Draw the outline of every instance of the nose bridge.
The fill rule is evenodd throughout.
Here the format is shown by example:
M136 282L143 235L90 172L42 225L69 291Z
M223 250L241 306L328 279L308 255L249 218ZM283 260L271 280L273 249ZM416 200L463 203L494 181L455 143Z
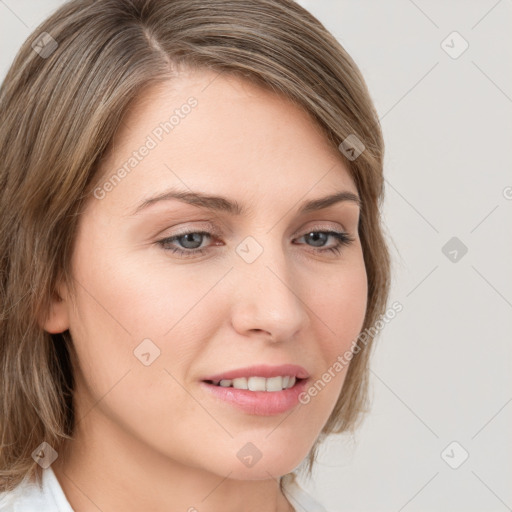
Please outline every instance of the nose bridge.
M235 250L235 270L236 286L233 323L239 330L264 330L271 334L273 338L284 339L291 337L306 324L308 318L306 308L297 291L297 280L289 257L283 249L282 241L271 234L261 234L247 237L239 243Z

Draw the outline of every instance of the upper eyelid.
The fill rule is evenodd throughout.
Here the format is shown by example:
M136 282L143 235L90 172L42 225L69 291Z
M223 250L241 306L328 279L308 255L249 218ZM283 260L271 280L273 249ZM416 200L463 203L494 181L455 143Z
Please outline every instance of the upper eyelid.
M319 204L310 211L303 211L288 221L294 224L301 222L301 225L311 222L333 222L342 225L345 231L349 231L347 224L352 224L352 218L357 217L354 231L358 231L362 209L362 203L359 198L357 202L350 199L339 201L320 207L321 201L328 202L330 197L343 196L351 193L346 192L341 194L335 194L326 198L315 200ZM242 217L234 218L227 215L222 211L214 211L202 208L201 206L193 205L195 211L189 212L186 210L180 214L180 210L174 211L173 209L156 211L156 218L159 219L158 226L163 230L171 229L183 224L188 224L188 222L211 225L214 230L216 226L220 226L223 231L230 234L234 233L233 222L237 223L242 221ZM291 211L287 211L274 225L272 229L284 220ZM166 226L168 220L173 223ZM317 216L326 218L322 219L315 218ZM299 232L294 229L294 233Z

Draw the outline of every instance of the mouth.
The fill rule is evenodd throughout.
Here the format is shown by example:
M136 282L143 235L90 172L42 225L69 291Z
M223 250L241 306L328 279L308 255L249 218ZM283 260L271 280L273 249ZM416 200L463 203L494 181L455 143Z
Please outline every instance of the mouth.
M210 380L212 379L201 381L212 386L242 390L247 390L253 392L278 392L293 388L308 379L286 375L288 376L277 376L268 378L257 376L253 376L248 378L242 377L231 379Z
M231 406L247 414L259 416L271 416L281 414L290 410L299 405L301 393L305 392L310 378L298 378L294 376L288 378L288 382L280 377L266 378L256 376L247 378L223 379L219 381L208 379L199 382L209 398L213 398L216 404L223 406Z

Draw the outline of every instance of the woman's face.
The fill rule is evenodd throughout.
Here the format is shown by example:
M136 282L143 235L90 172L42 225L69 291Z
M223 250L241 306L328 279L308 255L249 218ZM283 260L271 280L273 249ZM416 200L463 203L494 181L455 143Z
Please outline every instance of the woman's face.
M76 374L77 435L111 437L113 447L118 439L129 439L141 459L148 453L175 464L237 479L258 480L291 472L306 457L334 407L345 378L347 367L320 383L317 394L304 405L286 391L262 391L243 408L221 398L204 381L207 377L255 365L301 365L309 376L305 390L323 377L361 331L367 303L367 278L358 231L359 207L355 200L341 200L325 207L302 210L305 203L341 192L358 193L342 159L308 115L288 101L247 82L204 71L187 72L172 81L146 91L124 119L114 141L113 150L100 169L105 173L81 218L72 263L77 292L75 309L65 287L61 287L62 299L45 326L49 332L70 329L80 364ZM338 238L327 231L345 232L354 240L337 248ZM173 198L150 200L171 191L189 194L188 200ZM257 392L217 389L234 397ZM225 198L200 200L192 194Z

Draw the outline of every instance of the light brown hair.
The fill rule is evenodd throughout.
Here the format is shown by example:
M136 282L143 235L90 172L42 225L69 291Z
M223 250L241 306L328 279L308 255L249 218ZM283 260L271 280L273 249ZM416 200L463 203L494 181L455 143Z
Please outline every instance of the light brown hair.
M383 141L379 121L362 75L346 51L315 17L291 0L74 0L67 2L37 28L21 47L0 89L0 341L0 491L13 489L25 476L35 475L40 482L41 469L30 454L45 440L56 450L73 435L73 344L68 330L58 335L43 331L37 319L46 318L59 279L64 279L69 290L75 290L69 267L79 218L98 180L99 161L104 157L127 108L151 84L174 79L180 66L205 68L249 80L287 98L309 113L335 149L352 133L366 146L354 161L338 153L347 164L362 201L359 230L368 280L368 303L363 329L371 327L386 308L391 264L379 214L384 192L383 167ZM320 444L326 435L354 430L367 406L369 358L373 340L368 340L352 358L341 393L331 415L307 458L309 476ZM46 55L33 49L32 44L46 32L59 45Z

